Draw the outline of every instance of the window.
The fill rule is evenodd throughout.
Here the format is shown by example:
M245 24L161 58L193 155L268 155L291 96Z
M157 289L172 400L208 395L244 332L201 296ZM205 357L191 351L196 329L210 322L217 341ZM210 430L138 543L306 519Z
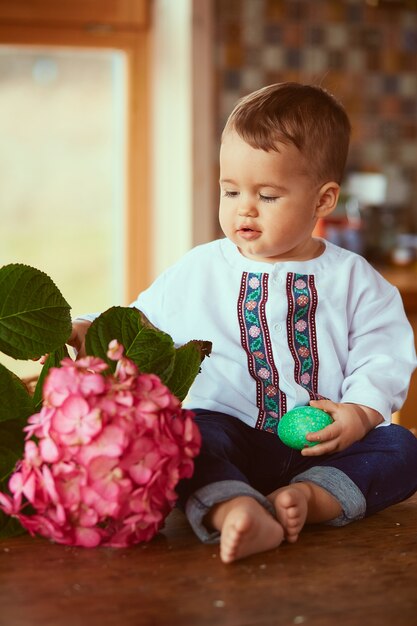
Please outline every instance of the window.
M125 61L122 53L99 50L89 50L0 46L0 189L0 215L3 226L0 231L0 265L15 262L25 263L43 270L53 278L76 314L86 311L104 309L123 300L123 283L124 269L121 265L125 204L124 156L125 132Z
M147 38L148 16L146 0L115 0L107 2L104 9L100 0L53 3L43 0L15 3L11 0L0 5L0 159L0 265L18 261L32 265L50 274L72 307L74 315L90 310L99 310L116 303L125 304L149 283L150 272L148 180L148 139ZM13 363L9 365L19 375L30 375L36 366Z

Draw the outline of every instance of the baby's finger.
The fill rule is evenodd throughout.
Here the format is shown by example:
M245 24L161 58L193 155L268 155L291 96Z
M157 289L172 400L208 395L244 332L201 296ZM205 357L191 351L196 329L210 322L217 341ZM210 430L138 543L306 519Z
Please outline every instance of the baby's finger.
M332 415L332 414L337 408L337 404L334 402L330 400L326 399L323 399L319 400L314 400L310 401L310 406L320 409Z
M314 457L332 453L336 451L338 444L338 440L334 439L312 446L307 446L300 451L303 456L309 456Z
M31 360L36 362L40 361L38 362L43 366L46 361L49 355L47 354L46 354L39 357L33 358Z
M339 436L340 432L340 426L335 422L322 429L314 432L310 432L306 434L306 439L311 442L326 442L334 439Z

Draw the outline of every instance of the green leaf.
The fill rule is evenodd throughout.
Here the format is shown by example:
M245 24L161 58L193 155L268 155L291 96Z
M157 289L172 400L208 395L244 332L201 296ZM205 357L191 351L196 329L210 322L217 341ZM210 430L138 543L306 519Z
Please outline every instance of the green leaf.
M4 486L6 481L13 470L17 461L23 453L25 436L23 429L27 422L27 418L35 412L34 404L32 399L22 382L11 372L0 363L0 396L2 400L0 403L0 487Z
M176 350L175 361L173 371L170 377L166 383L171 392L175 395L182 401L186 396L190 387L200 370L201 363L205 357L210 355L211 349L211 343L206 341L199 341L193 340L182 346Z
M170 336L155 328L139 310L129 307L112 307L94 320L87 333L85 346L87 354L97 356L108 362L113 372L117 364L107 358L108 344L114 339L124 346L126 356L135 362L141 372L158 374L164 383L172 374L175 358L175 349L174 344Z
M35 411L40 410L43 398L42 393L44 381L49 371L53 367L59 367L61 362L64 357L69 357L68 351L65 345L49 354L42 369L37 382L33 398L33 401L35 405Z
M184 399L191 385L199 371L202 360L211 353L211 343L204 341L192 341L176 350L171 336L154 327L142 312L134 308L128 307L112 307L101 315L93 322L88 331L85 344L87 354L100 357L108 363L114 372L116 364L107 357L108 344L114 339L124 346L126 356L136 364L142 373L155 373L180 400Z
M24 447L24 435L22 425L21 423L12 421L14 423L6 422L0 423L0 485L5 486L18 461L22 455Z
M18 520L12 517L6 516L0 509L0 539L10 538L21 535L27 532L20 524Z
M33 401L25 386L19 378L5 367L4 365L0 364L0 423L7 420L18 420L25 421L27 417L35 412L35 406Z
M14 470L17 462L22 457L24 446L24 435L23 428L26 421L19 419L0 422L0 491L8 493L7 484L10 476ZM16 536L25 532L18 521L6 515L0 510L0 538Z
M70 307L49 276L37 269L21 264L10 264L0 268L0 350L12 357L18 359L26 359L37 358L43 354L48 353L63 345L71 334Z

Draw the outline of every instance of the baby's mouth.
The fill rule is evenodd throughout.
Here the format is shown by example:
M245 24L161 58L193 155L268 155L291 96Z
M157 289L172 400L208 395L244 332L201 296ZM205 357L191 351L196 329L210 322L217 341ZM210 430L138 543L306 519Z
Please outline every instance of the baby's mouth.
M238 228L238 233L242 238L247 239L251 239L256 237L260 235L260 231L258 231L252 228L244 226L239 229Z
M255 228L246 224L244 225L242 225L237 229L241 232L258 232Z

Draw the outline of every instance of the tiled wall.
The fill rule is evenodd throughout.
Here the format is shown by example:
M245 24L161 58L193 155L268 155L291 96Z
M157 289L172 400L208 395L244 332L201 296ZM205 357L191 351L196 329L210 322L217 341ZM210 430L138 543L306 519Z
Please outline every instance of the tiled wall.
M290 80L320 84L336 95L344 104L352 121L353 133L348 168L354 170L389 171L402 178L411 190L407 204L407 225L410 230L417 231L417 2L412 0L314 0L215 0L216 49L217 117L219 135L228 114L237 99L248 92L270 83Z

